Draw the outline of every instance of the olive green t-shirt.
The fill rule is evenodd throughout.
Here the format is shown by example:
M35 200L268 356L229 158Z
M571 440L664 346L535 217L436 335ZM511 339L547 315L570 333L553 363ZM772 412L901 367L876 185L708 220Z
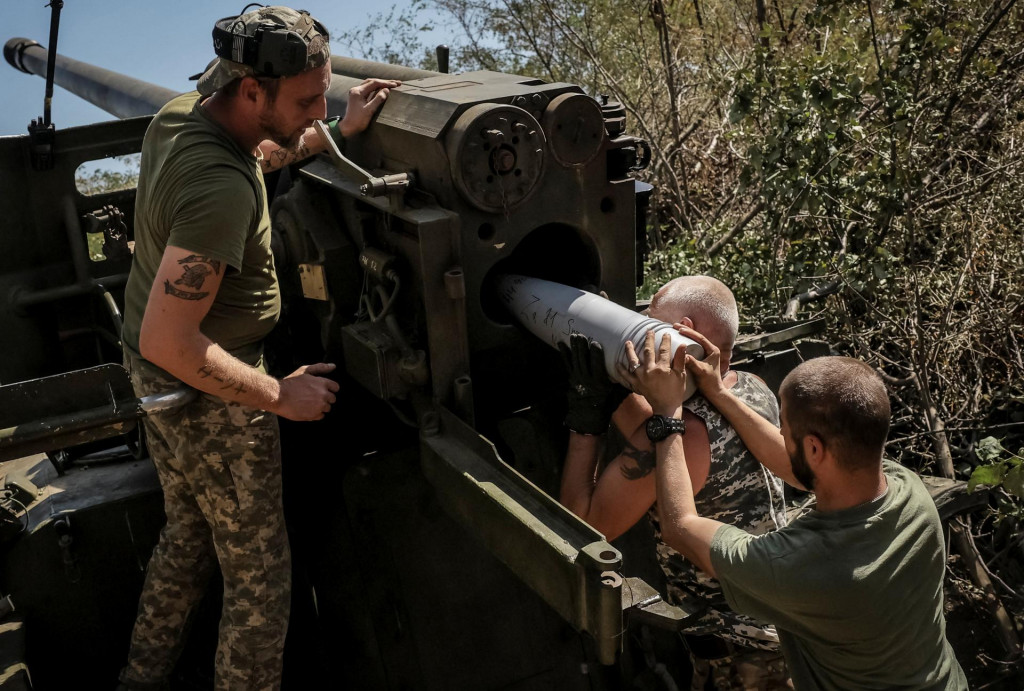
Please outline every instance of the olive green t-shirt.
M144 138L135 214L135 246L133 262L125 292L123 343L132 355L139 356L139 334L145 307L165 249L169 245L222 261L224 276L212 305L200 328L203 334L235 356L254 366L259 359L262 341L273 327L280 313L280 297L271 248L271 235L264 180L255 155L242 149L199 105L199 93L191 92L172 99L153 119Z
M851 508L830 513L812 512L776 532L756 537L729 525L718 528L711 543L711 560L728 603L734 610L776 625L783 651L796 688L830 691L889 689L958 690L967 688L966 678L946 639L941 596L945 559L941 525L936 507L920 479L907 469L887 461L882 465L889 487L879 499Z

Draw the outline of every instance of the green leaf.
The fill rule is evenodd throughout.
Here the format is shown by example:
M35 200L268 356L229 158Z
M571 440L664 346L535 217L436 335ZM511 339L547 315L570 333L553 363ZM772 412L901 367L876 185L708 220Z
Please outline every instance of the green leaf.
M1024 499L1024 466L1019 465L1008 471L1003 479L1003 488L1020 499Z
M975 448L975 453L983 463L990 463L1001 457L1005 452L999 441L995 437L989 436L979 441Z
M968 493L973 492L977 485L987 485L993 487L999 486L1002 482L1005 471L1005 467L1001 464L996 464L992 465L982 465L975 468L968 482Z

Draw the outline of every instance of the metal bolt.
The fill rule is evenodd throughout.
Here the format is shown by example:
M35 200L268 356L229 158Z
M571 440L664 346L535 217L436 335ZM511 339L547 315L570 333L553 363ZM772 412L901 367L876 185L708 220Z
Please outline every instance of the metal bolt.
M488 129L483 132L484 137L492 147L496 147L503 143L505 139L505 134L499 129Z
M496 173L507 173L515 167L516 157L512 151L504 148L496 149L493 156L493 167Z

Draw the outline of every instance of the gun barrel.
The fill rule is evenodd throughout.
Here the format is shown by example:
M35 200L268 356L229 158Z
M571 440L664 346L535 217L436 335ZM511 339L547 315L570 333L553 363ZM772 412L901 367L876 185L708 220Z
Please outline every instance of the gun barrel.
M54 81L58 85L117 117L124 118L153 114L179 92L57 54L55 61ZM9 64L21 71L45 78L47 65L47 50L37 42L23 38L12 38L4 45L4 56Z
M360 80L372 77L384 79L393 79L405 81L441 76L445 76L443 73L391 64L340 56L331 56L331 69L334 74Z
M57 54L54 79L58 85L117 117L124 118L154 114L179 92L112 71ZM444 75L438 72L332 55L332 70L334 78L327 94L329 115L344 114L347 104L348 90L368 77L374 77L407 81ZM47 65L47 50L37 42L24 38L12 38L6 42L3 52L6 60L15 69L45 78Z

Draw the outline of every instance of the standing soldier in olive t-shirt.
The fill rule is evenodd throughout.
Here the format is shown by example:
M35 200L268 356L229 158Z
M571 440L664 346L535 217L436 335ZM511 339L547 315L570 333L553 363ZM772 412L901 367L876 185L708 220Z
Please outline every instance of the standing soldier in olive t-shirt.
M665 541L708 574L716 576L732 609L775 624L796 690L902 689L921 691L963 691L967 680L946 639L942 587L946 563L942 527L937 510L921 480L911 471L882 459L891 415L885 384L869 365L848 357L821 357L802 363L787 376L780 388L782 430L775 429L719 383L716 347L691 329L680 327L679 332L703 345L708 358L700 363L680 349L673 355L668 337L656 345L653 331L644 338L642 364L633 372L619 365L622 376L648 399L656 416L680 417L687 376L694 375L698 386L732 424L759 461L792 484L816 491L817 509L776 532L758 536L697 514L680 429L656 442L658 503ZM627 342L627 356L636 359L633 344Z
M183 642L186 621L218 563L224 579L224 599L216 658L216 689L277 689L280 685L282 656L290 602L290 557L281 501L281 462L277 414L293 420L319 420L331 409L339 385L323 376L335 369L332 363L306 365L280 381L266 374L262 362L262 341L277 320L280 305L263 174L323 150L311 122L326 116L325 93L330 83L329 37L323 26L306 13L283 7L267 7L216 22L213 41L219 60L199 79L197 91L174 98L156 115L145 136L136 206L134 259L128 283L123 338L126 363L139 396L190 386L201 392L197 400L180 411L152 416L145 421L150 451L162 485L167 521L149 564L121 690L165 688ZM368 80L351 90L341 132L345 137L363 130L398 81Z

